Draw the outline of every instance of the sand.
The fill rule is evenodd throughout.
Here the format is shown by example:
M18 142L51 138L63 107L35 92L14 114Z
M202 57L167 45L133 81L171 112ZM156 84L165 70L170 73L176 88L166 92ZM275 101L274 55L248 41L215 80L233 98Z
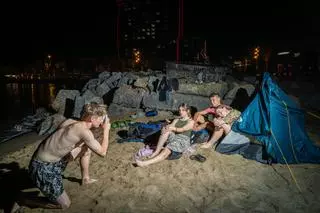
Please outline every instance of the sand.
M78 181L80 177L79 162L71 162L65 172L64 186L72 201L72 206L64 212L76 213L83 212L127 212L173 212L199 213L212 212L238 212L320 212L320 165L310 164L290 165L298 184L295 183L286 165L264 165L252 160L247 160L238 155L223 155L211 150L197 150L208 159L203 163L191 160L185 156L178 160L168 160L144 168L134 167L132 163L133 155L145 145L141 143L131 142L120 144L116 142L118 129L111 131L109 149L106 157L102 158L94 154L92 158L90 170L92 178L98 178L99 182L86 186L81 186ZM33 133L30 137L36 142L25 145L19 150L3 156L0 162L2 165L14 162L18 163L21 170L26 168L33 152L42 139ZM55 210L23 207L24 212L63 212L60 210ZM317 133L313 132L310 136L316 141L320 141ZM162 114L152 119L162 119L168 115ZM26 135L16 140L21 143L26 140ZM147 119L139 119L143 122ZM22 180L17 177L17 181ZM1 190L2 197L4 192Z

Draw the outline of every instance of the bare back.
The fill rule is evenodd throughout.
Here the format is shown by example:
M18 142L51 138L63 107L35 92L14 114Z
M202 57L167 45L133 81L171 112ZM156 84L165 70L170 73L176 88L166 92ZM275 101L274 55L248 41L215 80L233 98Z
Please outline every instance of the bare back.
M67 119L69 120L64 121L56 131L44 141L40 145L35 156L38 159L45 162L55 162L61 159L69 153L75 148L82 145L86 137L91 139L88 140L94 140L92 133L87 127L86 129L84 122L80 121L76 121L71 119ZM95 144L100 142L94 141Z

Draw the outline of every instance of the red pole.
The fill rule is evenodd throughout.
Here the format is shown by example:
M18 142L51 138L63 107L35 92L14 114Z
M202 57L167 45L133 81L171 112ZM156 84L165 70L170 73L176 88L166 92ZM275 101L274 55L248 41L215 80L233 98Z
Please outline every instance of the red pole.
M116 31L117 35L116 36L116 42L117 50L118 60L120 57L120 49L119 51L120 47L120 37L119 39L120 35L120 7L118 6L117 22L116 27L117 28Z
M120 59L120 16L121 8L123 5L123 1L121 0L116 0L116 2L118 9L116 24L116 45L117 49L118 59Z
M179 63L180 61L180 46L181 30L181 0L179 0L178 13L178 33L176 41L176 63Z
M183 39L184 33L184 0L181 0L181 12L182 10L181 17L181 21L182 19L181 26L181 36Z

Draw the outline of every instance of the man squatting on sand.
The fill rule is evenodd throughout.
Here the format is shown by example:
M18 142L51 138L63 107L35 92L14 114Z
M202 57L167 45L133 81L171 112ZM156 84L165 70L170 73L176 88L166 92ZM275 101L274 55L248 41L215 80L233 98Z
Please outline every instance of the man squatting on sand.
M67 165L68 161L73 160L80 156L80 161L82 180L82 184L89 184L98 180L89 178L89 164L91 153L92 151L103 157L105 156L108 148L110 124L106 109L106 105L92 103L84 106L80 122L69 118L61 124L57 130L43 141L35 152L29 165L29 173L32 181L53 204L48 205L52 208L61 208L65 209L69 207L71 202L63 186L62 173ZM90 130L92 128L98 128L101 124L103 128L103 138L101 144L95 138L93 134Z

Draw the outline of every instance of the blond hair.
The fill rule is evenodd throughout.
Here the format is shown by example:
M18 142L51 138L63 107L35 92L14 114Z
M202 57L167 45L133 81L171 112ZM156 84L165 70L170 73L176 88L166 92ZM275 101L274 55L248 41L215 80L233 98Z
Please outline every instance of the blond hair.
M83 119L90 117L95 116L101 117L106 115L107 113L107 106L103 104L100 104L93 102L92 103L86 104L83 109L81 118Z

